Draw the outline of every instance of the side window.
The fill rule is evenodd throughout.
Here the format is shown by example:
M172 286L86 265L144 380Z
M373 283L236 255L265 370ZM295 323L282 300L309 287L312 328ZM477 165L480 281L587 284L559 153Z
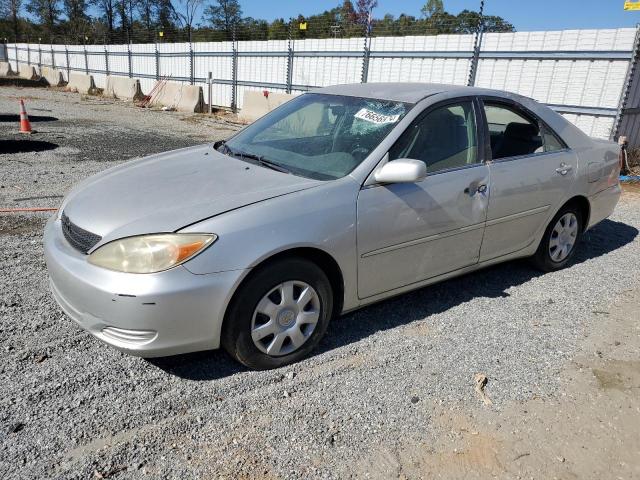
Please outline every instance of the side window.
M565 149L566 147L562 141L547 127L543 125L542 130L541 128L544 142L544 152L551 152Z
M498 104L485 103L485 112L487 119L493 160L504 158L544 152L542 137L537 123L518 113L509 107Z
M400 158L409 158L425 161L428 173L470 165L478 162L478 154L477 131L472 101L449 105L438 108L419 118L409 126L389 151L389 157L391 161Z

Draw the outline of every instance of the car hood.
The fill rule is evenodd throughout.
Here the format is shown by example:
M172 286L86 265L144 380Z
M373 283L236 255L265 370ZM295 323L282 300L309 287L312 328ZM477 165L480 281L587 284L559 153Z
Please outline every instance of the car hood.
M136 160L120 165L89 178L72 190L65 200L61 208L73 223L82 228L103 237L99 245L118 238L135 235L162 232L172 232L204 219L251 204L316 186L323 182L280 172L220 154L209 145L178 150Z

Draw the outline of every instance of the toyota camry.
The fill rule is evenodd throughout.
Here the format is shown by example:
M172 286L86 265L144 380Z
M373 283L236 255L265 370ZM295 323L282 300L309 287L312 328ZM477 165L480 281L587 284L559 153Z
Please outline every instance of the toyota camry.
M399 294L504 261L528 256L537 268L550 272L569 265L584 232L611 214L620 196L618 147L612 142L592 139L555 112L533 100L512 93L447 85L404 83L332 85L296 97L224 141L136 159L100 173L75 186L45 228L45 252L53 295L69 317L101 340L125 352L143 357L162 356L222 347L249 368L264 369L290 364L309 354L324 335L332 317Z

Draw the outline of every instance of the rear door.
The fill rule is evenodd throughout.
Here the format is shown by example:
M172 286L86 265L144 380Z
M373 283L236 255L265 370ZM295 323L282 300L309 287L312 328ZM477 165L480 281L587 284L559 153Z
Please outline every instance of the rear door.
M577 169L577 157L547 125L517 103L495 98L484 98L483 109L486 135L490 140L490 159L489 165L491 181L490 196L485 233L480 256L480 262L519 251L531 245L540 229L545 227L550 214L556 210L564 200L575 178Z

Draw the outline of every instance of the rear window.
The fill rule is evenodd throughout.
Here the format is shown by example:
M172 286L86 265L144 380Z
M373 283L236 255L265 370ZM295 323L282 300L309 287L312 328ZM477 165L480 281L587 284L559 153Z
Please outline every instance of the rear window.
M566 148L564 142L548 127L542 122L510 105L498 103L485 102L484 106L490 138L492 155L492 159L496 160L519 156L528 156L543 153L557 151Z

